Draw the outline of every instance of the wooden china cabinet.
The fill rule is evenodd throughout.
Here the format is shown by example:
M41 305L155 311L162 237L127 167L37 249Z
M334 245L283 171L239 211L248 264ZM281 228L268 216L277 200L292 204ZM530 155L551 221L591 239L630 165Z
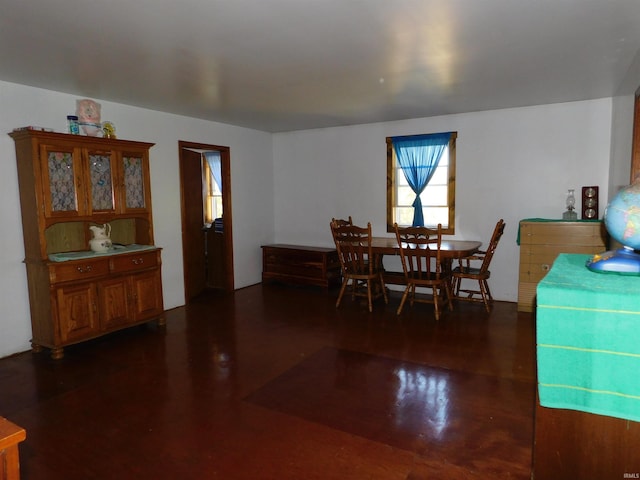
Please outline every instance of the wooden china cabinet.
M149 150L154 144L148 143L39 131L26 128L9 133L15 141L31 314L33 351L38 351L45 347L50 348L52 359L63 358L63 347L139 323L156 320L164 324L161 273L161 250L154 245L149 176ZM96 253L89 250L90 225L111 225L111 238L114 246L108 253Z

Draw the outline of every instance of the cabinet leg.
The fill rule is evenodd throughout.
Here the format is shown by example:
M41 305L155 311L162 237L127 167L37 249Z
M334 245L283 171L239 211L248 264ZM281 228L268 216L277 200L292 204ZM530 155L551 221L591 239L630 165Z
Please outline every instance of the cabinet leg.
M166 326L166 319L164 315L160 315L162 316L158 317L157 322L158 326Z
M64 356L64 349L63 347L59 347L57 348L53 348L51 351L51 358L54 360L59 360L63 358Z
M43 351L43 347L40 345L32 342L32 352L35 353L39 353Z

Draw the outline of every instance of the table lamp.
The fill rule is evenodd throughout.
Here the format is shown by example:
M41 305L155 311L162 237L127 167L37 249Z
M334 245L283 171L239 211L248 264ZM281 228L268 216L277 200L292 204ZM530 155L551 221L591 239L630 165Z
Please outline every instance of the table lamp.
M567 210L563 214L563 220L572 221L577 219L577 212L575 212L575 198L574 189L569 189L566 200L566 204Z

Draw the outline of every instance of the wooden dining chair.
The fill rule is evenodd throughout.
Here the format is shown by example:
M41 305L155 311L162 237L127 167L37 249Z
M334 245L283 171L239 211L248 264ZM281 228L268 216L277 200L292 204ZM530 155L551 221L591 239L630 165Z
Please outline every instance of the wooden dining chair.
M438 225L437 230L424 227L400 227L394 223L395 231L400 253L406 286L396 314L400 315L406 300L410 295L410 303L413 307L414 302L433 303L436 321L440 319L440 307L446 303L451 311L453 308L452 303L451 280L449 272L443 266L441 255L442 225ZM426 297L416 297L416 291L418 287L430 288L432 292L432 298Z
M467 301L482 302L489 313L493 300L488 283L491 274L489 268L494 254L498 244L504 232L505 224L502 218L496 224L490 241L486 250L477 252L470 256L459 259L459 265L453 269L452 273L453 281L454 298L460 300ZM465 289L461 288L463 280L478 281L478 289Z
M338 226L342 226L353 225L353 221L351 216L349 216L348 219L340 219L332 218L332 219L331 223L336 225Z
M351 216L345 219L343 218L332 218L331 223L332 226L349 226L353 225L353 221ZM352 290L355 290L358 282L352 282L351 285Z
M383 296L385 303L389 303L384 282L382 269L372 254L371 240L372 238L370 222L366 227L361 227L350 224L340 225L332 220L331 225L332 234L340 261L343 279L336 305L339 306L348 285L351 285L352 300L357 296L367 297L369 313L373 311L373 300Z

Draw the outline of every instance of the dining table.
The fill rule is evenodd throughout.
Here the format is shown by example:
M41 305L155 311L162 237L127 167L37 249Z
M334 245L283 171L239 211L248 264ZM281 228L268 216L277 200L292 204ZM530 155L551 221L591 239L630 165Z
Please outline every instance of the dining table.
M481 241L471 240L441 239L441 259L445 270L451 270L453 260L463 258L472 255L480 250L482 243ZM396 237L372 237L371 240L372 253L378 257L381 263L383 255L400 255L400 247L397 241ZM384 276L385 283L398 284L405 284L403 272L385 271Z
M468 240L442 239L441 244L441 258L452 260L469 256L478 251L482 245L482 241ZM379 255L400 255L400 247L395 237L372 237L371 244L373 253Z

